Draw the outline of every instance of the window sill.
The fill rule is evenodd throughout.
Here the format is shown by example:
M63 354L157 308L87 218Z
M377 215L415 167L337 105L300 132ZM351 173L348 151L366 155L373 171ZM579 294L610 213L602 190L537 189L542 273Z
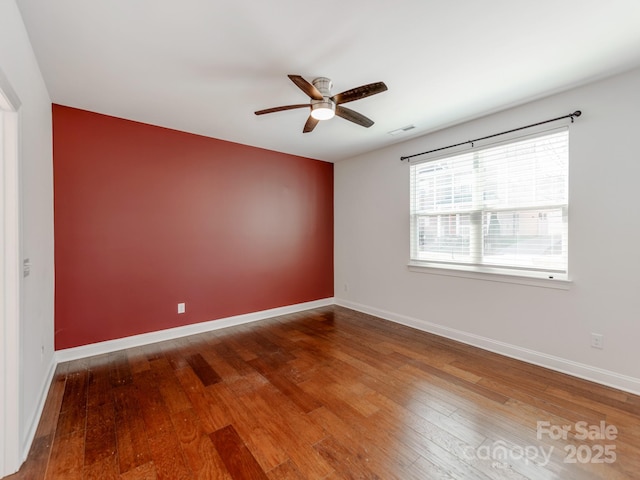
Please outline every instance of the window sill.
M500 271L499 269L483 268L477 267L473 270L468 267L460 267L456 268L455 266L445 267L424 263L412 262L407 265L409 271L426 274L448 276L498 282L524 285L537 287L567 290L571 287L572 283L565 275L549 278L540 274L537 275L533 273L529 274L525 272L519 275L515 275L510 272Z

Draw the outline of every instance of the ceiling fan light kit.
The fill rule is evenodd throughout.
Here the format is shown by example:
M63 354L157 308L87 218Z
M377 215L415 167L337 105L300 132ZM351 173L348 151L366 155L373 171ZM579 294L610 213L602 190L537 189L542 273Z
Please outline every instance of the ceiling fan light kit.
M311 116L317 120L327 120L333 118L335 115L335 105L331 102L323 102L312 103L317 101L312 101L311 109Z
M255 115L260 115L298 108L310 108L310 114L304 127L303 133L311 132L320 121L330 119L337 115L347 120L367 128L374 124L372 120L357 112L342 106L341 104L361 99L388 90L384 82L378 82L354 88L335 95L331 96L332 81L325 77L318 77L310 83L298 75L288 75L291 81L310 97L310 103L282 106L256 111Z

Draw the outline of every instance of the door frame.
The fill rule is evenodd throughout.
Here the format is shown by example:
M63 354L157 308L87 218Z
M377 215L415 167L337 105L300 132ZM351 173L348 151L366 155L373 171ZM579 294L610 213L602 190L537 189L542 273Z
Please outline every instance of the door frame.
M19 117L20 101L0 67L0 307L0 372L5 372L0 377L0 460L0 477L13 473L19 469L21 463L20 406L21 383L20 378L20 363L21 348L20 327L22 279L20 178L19 131L20 121Z

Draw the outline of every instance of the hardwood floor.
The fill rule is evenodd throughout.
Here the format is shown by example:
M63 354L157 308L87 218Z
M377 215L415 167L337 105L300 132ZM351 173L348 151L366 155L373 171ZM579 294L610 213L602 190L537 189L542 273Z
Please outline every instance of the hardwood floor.
M340 307L334 306L58 365L29 457L20 471L9 479L288 479L579 479L640 479L640 397L523 363Z

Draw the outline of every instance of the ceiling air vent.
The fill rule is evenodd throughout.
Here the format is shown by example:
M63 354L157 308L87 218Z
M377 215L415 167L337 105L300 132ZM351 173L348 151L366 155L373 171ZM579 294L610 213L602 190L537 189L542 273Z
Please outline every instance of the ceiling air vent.
M416 128L415 125L411 124L401 128L388 132L389 134L394 136L399 134L404 133L411 130Z

